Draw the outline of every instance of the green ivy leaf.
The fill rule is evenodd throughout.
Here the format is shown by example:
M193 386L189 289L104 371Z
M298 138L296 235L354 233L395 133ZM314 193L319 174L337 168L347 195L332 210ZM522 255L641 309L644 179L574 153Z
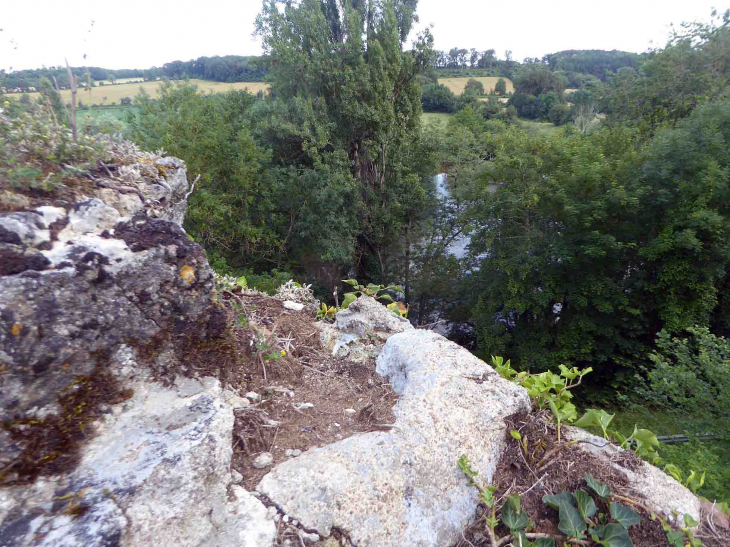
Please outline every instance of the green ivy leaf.
M610 414L604 410L593 409L589 409L583 416L574 423L575 426L585 428L593 426L600 427L604 434L604 438L607 438L607 429L615 414Z
M610 506L611 517L623 526L623 527L627 529L634 525L640 524L641 520L637 512L623 505L611 501Z
M585 522L586 521L591 518L596 512L597 508L593 499L588 493L583 490L577 490L573 495L577 503L578 510Z
M642 447L647 446L655 448L659 448L659 442L655 434L649 430L645 429L639 429L635 427L632 437L637 443L637 449L641 449Z
M383 294L378 297L378 298L389 302L394 302L393 298L389 295L385 294Z
M501 514L502 521L514 534L514 531L524 529L528 523L528 518L526 514L521 511L518 514L510 504L505 504L502 509Z
M516 440L521 441L522 438L520 433L516 430L510 430L510 435Z
M396 285L388 285L390 286L386 287L386 290L391 290L400 293L405 293L405 291L402 286Z
M633 543L630 538L626 529L622 525L615 523L605 525L603 538L601 543L605 547L633 547Z
M521 502L519 494L515 493L517 494L513 494L505 496L506 502L513 508L516 513L520 513L521 509Z
M667 538L670 545L676 547L684 547L684 543L683 539L684 535L682 532L672 530L667 533Z
M342 280L342 282L343 282L350 285L357 288L358 284L357 280L353 279L348 279L346 280Z
M542 500L546 504L554 509L559 510L562 505L567 505L573 507L575 503L573 496L569 493L564 491L559 494L555 495L545 495Z
M675 480L681 483L682 481L682 473L680 469L675 465L670 463L664 467L665 472L669 473Z
M587 528L587 527L581 516L575 508L571 505L561 503L559 511L559 519L558 529L570 537L580 539L584 538L583 533Z
M602 498L607 499L610 494L610 488L605 484L593 478L590 474L586 473L585 478L588 486L597 494Z
M555 547L555 540L552 538L540 538L533 542L533 546L536 547Z
M683 516L683 517L686 527L692 528L696 527L699 524L690 514L686 513Z
M353 292L349 293L345 293L343 301L341 308L343 309L347 309L350 305L351 304L357 300L357 295Z

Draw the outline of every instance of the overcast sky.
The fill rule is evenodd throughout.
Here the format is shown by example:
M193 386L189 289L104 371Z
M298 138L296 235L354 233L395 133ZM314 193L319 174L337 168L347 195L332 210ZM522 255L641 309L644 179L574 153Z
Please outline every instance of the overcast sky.
M0 68L17 70L62 64L65 55L73 66L89 65L110 68L147 68L175 60L187 60L206 55L258 55L261 51L260 42L252 38L254 20L261 4L260 0L22 0L1 3L0 18ZM421 21L419 28L432 23L437 49L449 49L456 46L481 50L494 48L501 59L510 48L516 61L566 49L616 49L640 52L653 45L664 45L672 23L695 20L708 20L712 7L722 11L730 7L728 0L648 0L420 0L418 10Z

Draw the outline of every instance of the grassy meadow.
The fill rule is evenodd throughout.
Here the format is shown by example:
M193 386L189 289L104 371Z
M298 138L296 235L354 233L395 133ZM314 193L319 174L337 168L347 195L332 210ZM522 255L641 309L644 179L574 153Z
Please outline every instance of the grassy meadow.
M473 78L463 77L457 78L447 78L439 79L437 83L444 85L456 95L461 95L463 92L468 81ZM485 91L488 95L491 89L493 90L499 78L497 77L475 77L474 79L482 83ZM514 87L512 82L509 78L504 78L506 85L506 89L507 93L514 93Z
M119 103L121 99L125 97L134 98L139 92L140 88L144 89L150 96L157 96L161 81L151 81L140 83L130 83L90 88L79 88L77 98L85 104L106 104ZM268 84L261 82L246 82L228 83L191 79L190 83L198 86L201 91L218 93L228 91L232 89L245 89L254 94L261 90L265 91L269 88ZM8 94L4 97L19 100L22 95L26 95L35 100L40 94L35 92L24 94ZM61 95L64 102L71 102L71 90L61 90Z
M453 114L447 113L436 113L424 112L421 117L421 120L424 125L446 125Z

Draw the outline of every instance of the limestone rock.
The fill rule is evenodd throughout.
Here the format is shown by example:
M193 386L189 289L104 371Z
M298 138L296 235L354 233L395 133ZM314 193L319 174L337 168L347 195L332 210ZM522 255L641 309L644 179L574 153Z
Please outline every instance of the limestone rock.
M265 452L255 458L252 464L252 467L260 469L270 466L273 462L273 454Z
M593 444L579 443L578 448L598 458L627 476L635 497L642 500L644 504L653 510L665 516L669 522L675 522L674 512L678 514L678 522L683 522L683 516L686 512L699 522L701 503L698 497L672 477L658 468L642 460L638 469L634 470L627 469L615 462L620 461L619 456L623 449L580 428L567 426L562 429L565 440L588 440Z
M133 384L134 398L114 407L96 426L96 435L85 448L81 462L71 475L38 480L33 485L0 489L0 545L53 547L132 546L151 544L189 546L271 546L275 532L272 522L266 519L266 507L239 486L231 486L232 499L228 502L227 489L232 448L230 441L233 425L233 411L224 403L218 380L206 378L201 380L185 380L185 386L168 388L156 383L138 382ZM67 513L75 504L87 509L75 518Z
M414 329L407 319L398 316L390 311L371 297L362 295L346 309L336 314L336 326L341 332L356 335L361 339L381 344L394 334Z
M400 327L405 331L388 339L377 361L377 371L391 381L400 397L394 409L396 421L391 431L360 434L321 448L312 449L298 457L280 463L256 487L286 513L299 520L304 528L313 530L327 538L335 527L348 534L354 544L364 546L388 546L397 545L436 546L447 545L458 538L461 530L475 515L477 500L476 490L469 487L456 462L461 454L468 454L480 476L491 481L505 443L505 416L531 408L527 391L503 379L486 364L459 346L430 331L413 330L396 321L391 328ZM375 332L363 327L360 332Z

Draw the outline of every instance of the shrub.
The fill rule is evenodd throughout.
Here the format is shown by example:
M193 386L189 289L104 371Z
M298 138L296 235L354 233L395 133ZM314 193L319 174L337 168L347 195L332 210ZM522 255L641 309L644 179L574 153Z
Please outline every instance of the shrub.
M499 78L495 86L494 91L496 93L502 95L506 94L506 82L503 78Z
M687 337L673 337L664 329L657 334L656 345L657 349L648 356L656 367L648 373L648 381L651 397L656 404L667 407L680 407L688 410L703 409L710 414L719 418L718 426L725 422L730 414L730 341L722 337L717 337L709 332L707 328L691 327L686 330Z
M548 118L553 124L557 126L561 126L566 124L572 120L571 115L571 109L567 105L562 103L558 103L553 105L550 110L548 114Z
M470 78L465 86L464 93L467 93L477 95L484 95L484 88L483 84L476 79Z

